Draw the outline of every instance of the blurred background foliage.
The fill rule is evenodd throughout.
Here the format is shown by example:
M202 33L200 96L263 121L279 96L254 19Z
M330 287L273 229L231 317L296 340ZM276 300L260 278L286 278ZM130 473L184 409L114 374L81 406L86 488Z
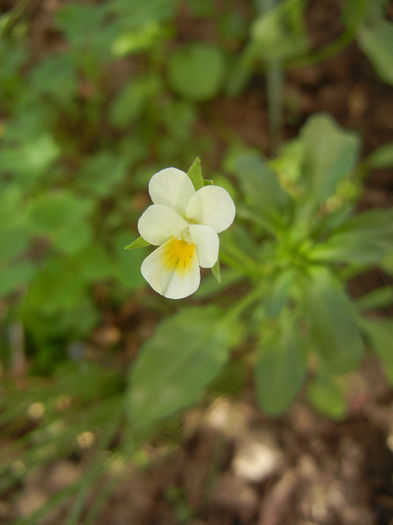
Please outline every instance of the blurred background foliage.
M290 141L284 124L290 103L284 97L285 71L326 61L355 40L382 82L393 84L393 27L383 0L348 0L342 2L340 35L333 41L316 48L307 29L307 0L257 0L249 3L202 0L116 0L76 2L5 1L0 18L0 350L2 449L0 490L9 491L34 467L88 449L86 475L22 523L39 523L40 516L72 493L78 494L65 524L78 524L91 485L117 458L137 455L139 445L158 428L171 435L162 419L198 401L209 383L213 396L223 392L238 396L247 381L250 364L255 365L256 398L264 411L275 415L286 409L310 372L314 376L307 386L310 400L319 409L338 419L346 414L346 374L359 365L365 337L383 361L388 378L393 381L392 324L390 319L361 317L361 313L390 305L393 287L386 285L364 294L354 306L344 284L370 267L380 266L387 276L393 273L392 210L377 210L358 217L355 213L365 177L373 170L393 166L393 143L382 144L366 158L361 156L361 134L344 130L328 115L315 115L306 122L298 117ZM208 275L187 308L160 298L147 289L139 271L144 251L123 251L136 235L136 220L149 202L145 190L152 174L167 165L188 169L197 153L202 159L204 176L227 188L238 206L238 224L223 237L222 287ZM213 108L218 99L235 100L256 85L264 93L270 128L266 151L260 152L229 127ZM238 344L245 355L238 366L229 359L229 352ZM125 373L143 341L144 345L128 380ZM93 523L100 507L92 506L83 523ZM310 337L305 341L303 331L306 314ZM207 29L198 33L199 21L209 20ZM162 317L163 321L151 339L152 328ZM240 314L253 305L246 322ZM258 348L256 355L246 353L249 347Z

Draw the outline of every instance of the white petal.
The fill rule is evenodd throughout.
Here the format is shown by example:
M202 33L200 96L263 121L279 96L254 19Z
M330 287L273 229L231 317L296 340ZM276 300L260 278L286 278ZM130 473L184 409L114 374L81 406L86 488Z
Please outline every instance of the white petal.
M175 237L179 237L181 233L189 224L171 208L168 207L161 204L154 204L147 208L138 221L138 230L140 235L148 242L154 245L161 245L173 236Z
M149 183L149 193L154 204L163 204L172 208L182 215L185 215L187 205L190 199L195 193L194 187L189 177L184 171L171 167L162 170L153 175Z
M186 217L199 223L210 226L218 233L228 228L233 222L235 215L235 206L232 199L229 194L224 188L213 185L205 186L197 191L191 198L188 204L186 212Z
M219 242L218 234L209 226L201 225L190 225L189 228L190 239L196 246L198 255L199 265L204 268L211 268L216 262L218 258Z
M198 289L200 281L200 272L196 247L183 241L174 239L171 239L151 253L143 262L141 268L142 275L156 292L168 298L174 299L178 299L186 297L192 294ZM179 250L175 243L184 243L185 247L185 251Z

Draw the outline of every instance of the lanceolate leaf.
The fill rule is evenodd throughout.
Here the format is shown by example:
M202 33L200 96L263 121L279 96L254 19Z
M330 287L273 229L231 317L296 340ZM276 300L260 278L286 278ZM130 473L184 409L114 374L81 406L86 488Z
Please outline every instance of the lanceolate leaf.
M290 200L288 194L284 191L280 185L277 175L259 155L253 153L245 152L234 156L231 162L230 168L238 178L244 194L246 201L252 208L252 210L264 220L273 224L281 224Z
M328 260L357 264L372 264L379 263L384 256L391 252L393 244L393 209L379 209L377 210L371 210L357 215L348 221L335 233L328 239L313 251L313 257Z
M235 324L223 321L223 311L213 307L194 307L182 310L177 314L161 323L157 328L155 334L144 344L134 365L131 369L127 408L130 418L137 424L147 426L174 413L180 409L195 403L201 396L205 388L217 375L226 361L231 347L237 336L237 330Z
M272 415L278 414L286 409L301 386L304 378L307 366L306 353L298 334L298 327L288 313L281 316L280 322L272 332L266 335L262 332L258 350L258 358L256 366L256 385L258 402L263 410Z
M195 190L197 190L203 187L204 186L204 182L201 169L201 165L199 157L196 157L193 163L189 169L187 173L191 180L194 186Z
M371 349L375 351L380 358L384 367L385 372L392 385L393 383L393 320L389 319L367 319L362 322L362 326L371 344Z
M335 190L339 182L349 175L354 166L357 159L360 142L358 136L352 133L341 130L329 115L321 114L310 118L302 130L302 137L305 148L305 161L304 172L311 198L316 205L328 198Z
M125 250L135 249L137 248L141 248L149 246L151 245L140 236L129 244L124 247Z
M382 79L390 84L393 84L393 23L386 20L381 20L366 28L362 28L359 35L359 43L363 51L372 63L377 72Z
M314 272L305 291L306 299L306 305L313 346L315 350L327 363L333 372L342 373L352 370L358 365L363 349L362 339L357 325L354 307L342 288L326 270L320 270Z

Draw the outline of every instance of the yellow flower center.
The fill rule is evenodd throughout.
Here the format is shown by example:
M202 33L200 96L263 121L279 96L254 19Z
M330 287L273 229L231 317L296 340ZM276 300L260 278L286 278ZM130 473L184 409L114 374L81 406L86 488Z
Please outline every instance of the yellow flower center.
M182 273L189 271L192 266L192 262L196 247L195 244L188 243L183 240L179 240L172 237L168 242L166 246L166 249L163 254L165 268L172 270L175 270Z

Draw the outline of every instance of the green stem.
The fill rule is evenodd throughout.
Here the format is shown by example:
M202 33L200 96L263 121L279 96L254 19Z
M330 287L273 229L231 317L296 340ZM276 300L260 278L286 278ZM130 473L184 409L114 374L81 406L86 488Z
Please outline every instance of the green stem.
M317 64L330 58L337 54L347 47L354 39L358 28L356 27L347 28L338 38L337 40L321 49L311 53L309 53L302 57L289 61L285 66L290 69L303 67Z
M263 281L243 297L234 307L230 309L228 313L225 315L223 320L226 322L230 321L239 317L242 312L247 308L254 302L260 298L265 289L265 282Z
M10 13L8 20L5 25L2 31L0 36L3 37L7 36L11 31L13 27L17 24L19 20L23 15L31 0L22 0L17 3Z
M282 100L283 82L284 76L281 61L277 59L272 59L267 61L266 74L266 84L268 107L269 126L270 138L270 154L274 156L280 143L282 130ZM262 12L267 12L273 9L276 5L276 0L262 0Z

